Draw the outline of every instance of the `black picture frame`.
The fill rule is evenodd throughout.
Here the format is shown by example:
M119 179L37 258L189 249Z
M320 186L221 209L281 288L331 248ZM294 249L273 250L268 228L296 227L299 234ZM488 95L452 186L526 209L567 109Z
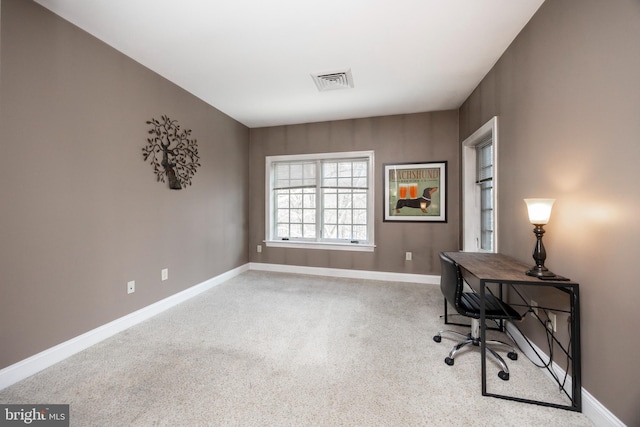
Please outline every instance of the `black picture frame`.
M432 162L388 163L383 165L384 200L383 205L384 209L383 222L434 222L447 223L447 190L446 185L447 161Z

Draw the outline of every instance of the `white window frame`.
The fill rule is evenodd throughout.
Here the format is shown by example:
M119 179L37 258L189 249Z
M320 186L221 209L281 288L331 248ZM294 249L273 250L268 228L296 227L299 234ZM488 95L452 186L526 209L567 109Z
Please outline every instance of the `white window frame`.
M491 136L493 148L493 195L492 199L494 212L493 221L493 247L491 252L498 253L498 206L497 202L498 190L498 117L495 116L462 142L462 183L463 223L463 251L480 252L488 252L481 249L481 226L480 221L481 215L480 186L476 184L477 152L476 147Z
M357 151L353 152L321 153L293 155L265 156L265 238L264 243L268 247L341 250L373 252L375 247L374 231L375 215L374 210L375 204L374 151ZM353 243L349 241L322 241L319 235L316 240L297 239L285 240L276 240L274 236L275 208L272 195L273 179L272 165L277 162L296 161L312 161L350 159L348 158L368 158L367 231L368 240L364 242ZM317 220L321 222L322 208L318 205Z

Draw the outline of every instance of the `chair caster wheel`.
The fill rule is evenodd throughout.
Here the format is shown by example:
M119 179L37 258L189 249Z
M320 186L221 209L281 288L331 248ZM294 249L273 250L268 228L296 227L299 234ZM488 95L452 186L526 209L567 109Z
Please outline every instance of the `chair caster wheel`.
M448 357L446 358L445 359L445 363L450 366L454 365L454 359L449 357Z
M437 335L433 337L433 340L438 343L442 342L441 341L441 336L439 335Z
M518 355L517 353L512 351L507 354L508 358L515 361L516 360L518 359Z
M505 373L504 371L500 371L498 374L499 378L500 378L505 381L509 380L509 373Z

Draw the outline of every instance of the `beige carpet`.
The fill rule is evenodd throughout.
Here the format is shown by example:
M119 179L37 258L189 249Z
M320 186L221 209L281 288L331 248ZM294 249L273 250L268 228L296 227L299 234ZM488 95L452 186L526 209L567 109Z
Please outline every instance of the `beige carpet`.
M250 271L0 392L1 403L70 403L71 426L502 426L592 426L584 414L481 396L479 353L473 352L459 356L452 368L443 361L454 341L445 339L438 345L431 338L441 327L442 297L438 286L376 281L353 280ZM524 397L562 398L557 387L523 356L517 361L508 361L512 379L506 384L497 378L495 366L489 364L490 387L503 387L500 392L522 393Z

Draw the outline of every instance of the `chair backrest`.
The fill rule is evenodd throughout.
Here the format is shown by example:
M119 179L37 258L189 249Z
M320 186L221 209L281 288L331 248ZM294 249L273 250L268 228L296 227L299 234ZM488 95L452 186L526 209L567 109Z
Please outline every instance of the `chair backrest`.
M457 263L443 253L440 253L441 267L441 282L440 284L441 290L445 298L461 315L466 313L461 306L461 299L464 283L460 269Z

